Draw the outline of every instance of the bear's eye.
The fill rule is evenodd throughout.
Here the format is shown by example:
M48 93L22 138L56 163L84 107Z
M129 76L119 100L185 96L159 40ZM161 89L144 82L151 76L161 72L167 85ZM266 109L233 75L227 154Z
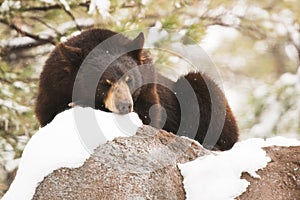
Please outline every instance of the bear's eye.
M106 79L105 82L110 85L112 85L112 82L108 79Z
M128 76L126 76L125 79L126 83L131 83L132 82L132 78Z
M100 83L101 86L106 87L111 87L113 84L113 82L108 79L104 79L106 80L101 80Z
M105 85L106 84L110 86L113 85L112 81L111 81L108 79L106 79L105 81Z

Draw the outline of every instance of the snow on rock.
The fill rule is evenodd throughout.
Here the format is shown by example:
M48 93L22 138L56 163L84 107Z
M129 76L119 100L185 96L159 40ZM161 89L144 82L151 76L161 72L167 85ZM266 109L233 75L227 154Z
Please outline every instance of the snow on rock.
M256 178L260 178L256 171L266 166L270 159L266 154L262 147L277 145L278 146L300 146L300 141L293 139L288 139L281 137L276 137L265 140L261 139L248 139L248 140L236 143L231 150L223 152L216 152L214 154L199 158L193 161L182 164L177 164L184 178L183 182L186 193L186 200L197 200L200 198L204 200L231 200L245 192L250 183L244 179L240 179L242 172L247 172L252 176Z
M137 130L142 124L136 113L132 113L125 115L118 115L88 108L75 107L75 108L65 111L57 115L52 122L36 132L30 140L24 150L16 177L9 189L1 200L14 200L19 199L26 200L32 199L36 188L43 178L55 170L63 167L74 168L80 167L98 145L103 144L107 141L119 136L131 136L135 134ZM95 126L90 124L94 122L98 123ZM87 139L86 135L93 138ZM91 131L95 134L90 134Z

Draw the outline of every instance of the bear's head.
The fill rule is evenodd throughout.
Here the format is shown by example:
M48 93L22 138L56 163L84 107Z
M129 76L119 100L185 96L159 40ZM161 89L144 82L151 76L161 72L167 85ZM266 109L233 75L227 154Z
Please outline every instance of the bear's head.
M63 71L67 76L72 77L73 81L68 81L74 84L72 87L73 93L72 102L69 103L69 106L79 105L92 107L104 111L125 114L133 111L134 103L138 98L142 87L149 82L154 82L155 76L154 68L151 64L151 60L143 50L144 40L144 36L141 32L135 39L131 40L120 34L113 34L104 41L91 43L93 39L88 35L79 36L84 40L88 37L89 44L81 40L79 44L70 42L62 43L58 46L59 54L65 62Z

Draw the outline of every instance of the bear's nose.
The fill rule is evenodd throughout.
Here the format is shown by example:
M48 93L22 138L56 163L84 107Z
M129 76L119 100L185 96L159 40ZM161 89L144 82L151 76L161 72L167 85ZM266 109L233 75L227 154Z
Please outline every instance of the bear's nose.
M120 101L117 106L119 113L120 114L126 114L132 111L132 103L128 101Z

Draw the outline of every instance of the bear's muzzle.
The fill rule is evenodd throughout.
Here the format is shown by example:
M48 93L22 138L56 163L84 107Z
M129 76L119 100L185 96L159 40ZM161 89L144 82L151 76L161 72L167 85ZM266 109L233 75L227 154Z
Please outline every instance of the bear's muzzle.
M105 103L105 107L112 112L120 114L125 114L129 113L133 111L133 101L131 93L129 88L125 81L121 81L121 80L117 82L112 84L110 89L109 90L106 98L104 102Z

